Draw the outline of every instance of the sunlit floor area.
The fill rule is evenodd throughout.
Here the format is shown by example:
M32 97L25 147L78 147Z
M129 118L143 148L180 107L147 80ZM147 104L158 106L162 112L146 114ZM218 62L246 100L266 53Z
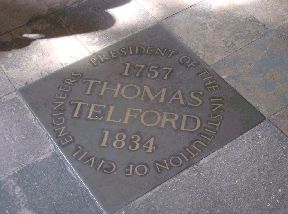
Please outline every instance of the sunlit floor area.
M144 214L205 213L288 213L288 0L282 0L53 0L1 0L0 5L0 214L81 213L105 213L98 201L96 196L92 194L54 144L53 140L19 93L19 89L26 86L111 45L155 25L161 25L193 51L246 100L265 116L265 120L228 144L203 159L115 212L119 213Z

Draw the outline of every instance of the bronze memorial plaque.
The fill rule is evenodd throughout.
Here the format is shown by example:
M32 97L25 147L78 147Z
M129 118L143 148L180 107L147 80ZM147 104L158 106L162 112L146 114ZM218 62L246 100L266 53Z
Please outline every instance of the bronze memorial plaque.
M149 191L186 168L194 164L214 151L222 147L264 120L264 116L260 113L201 60L186 46L174 36L169 33L161 24L152 27L133 35L107 48L25 87L20 90L22 96L50 134L52 138L96 198L103 210L109 213L115 211Z

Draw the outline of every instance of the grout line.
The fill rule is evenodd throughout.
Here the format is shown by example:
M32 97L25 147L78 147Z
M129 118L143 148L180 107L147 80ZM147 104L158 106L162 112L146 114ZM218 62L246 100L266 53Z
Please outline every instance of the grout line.
M50 12L43 15L44 16L48 16L52 14L54 14L60 21L63 27L67 30L72 33L75 38L79 41L82 47L88 51L88 55L83 56L83 57L87 57L90 54L92 54L101 50L109 46L130 36L143 30L161 22L151 14L136 0L135 0L137 5L144 9L146 12L150 14L153 19L154 19L155 23L151 25L148 25L148 27L144 27L133 32L127 35L126 35L118 40L115 40L111 42L106 46L105 46L94 52L93 51L91 52L81 41L75 34L79 34L68 27L64 22L62 18L57 15L58 12L65 9L69 8L75 5L80 4L86 1L87 0L80 0L73 3L72 4ZM0 36L6 34L7 34L15 30L25 26L28 24L26 23L22 25L12 29L6 32L2 33L0 33ZM13 86L15 87L14 84Z
M7 74L7 71L4 65L2 64L0 64L1 69L6 77L7 77L8 80L14 88L15 90L16 88L12 82Z
M211 66L225 59L231 55L238 52L244 48L257 41L260 40L269 35L275 30L271 29L265 25L265 24L260 21L254 16L253 16L249 13L246 11L248 14L256 20L266 29L264 33L258 37L257 37L238 49L232 52L227 54L227 55L222 58L211 64Z
M39 15L31 16L29 20L25 23L23 24L6 31L5 31L1 33L0 32L0 36L5 35L3 34L8 34L14 31L27 25L27 24L31 19L36 17L39 16L48 16L56 13L60 11L70 7L74 5L85 1L86 0L79 0L75 2L70 5L64 6L57 9L53 10L49 12L49 8L47 4L44 2L45 5L48 9L47 13L46 13L42 15L41 14Z
M274 31L276 30L269 27L264 23L257 19L257 17L256 17L242 6L237 5L237 7L238 7L247 13L250 17L255 19L257 22L258 23L262 25L266 30L262 35L257 38L256 36L256 38L245 45L236 50L232 52L227 54L227 55L220 59L215 62L214 62L210 65L211 67L217 63L225 59L231 55L238 52L244 48L257 41L260 40L269 35ZM248 16L247 18L249 18Z
M87 57L90 53L91 54L89 50L79 39L76 34L78 33L76 32L74 32L70 27L66 25L62 17L61 17L56 14L55 14L62 26L63 27L68 31L72 33L73 37L80 43L83 48L87 51L88 55L83 56L83 57Z
M73 34L73 35L78 41L81 45L82 46L87 50L88 54L89 55L84 56L85 57L89 56L91 54L98 52L110 46L111 46L116 43L125 39L130 36L148 28L156 24L160 23L160 21L158 20L144 8L141 4L139 4L137 0L136 0L136 4L146 11L146 12L150 14L153 19L154 19L155 23L151 25L148 25L148 27L144 27L135 31L130 33L131 34L125 35L117 40L118 39L108 42L110 43L106 45L95 51L90 51L89 48L87 48L85 44L83 44L81 40L78 38L77 34L79 34L80 33L76 32L68 26L65 23L63 19L56 14L55 14L60 21L63 27L67 30ZM85 2L85 0L81 0L79 3ZM74 2L73 6L75 4Z
M288 105L284 105L286 106L282 107L276 112L270 115L269 118L273 117L274 116L287 108L288 108Z
M97 207L101 210L103 214L106 214L106 212L103 207L100 203L98 199L96 197L91 191L87 185L83 180L79 174L76 170L72 165L69 160L61 150L59 146L55 140L54 141L53 137L45 127L39 119L26 101L25 99L19 91L17 91L17 95L20 97L24 104L28 109L33 116L37 123L50 140L52 145L53 145L53 151L55 151L59 154L61 154L59 156L65 165L65 166L69 167L69 169L74 173L70 175L73 176L75 176L78 180L88 192L92 198L95 202Z
M222 60L238 51L254 42L263 38L266 34L266 32L264 35L257 39L252 41L244 46L237 50L232 53L229 54L223 58L217 61L217 62ZM186 8L171 15L167 17L160 21L163 21L190 8L203 1L203 0L199 2ZM60 150L60 153L64 156L65 162L65 166L67 161L70 168L72 168L73 172L75 171L73 167L69 165L71 164L70 163L62 153L60 149L56 146L57 150ZM87 46L83 45L81 41L74 35L76 38L86 50L90 53L90 51L85 47ZM17 90L14 85L8 77L6 73L4 71L4 73L7 77L10 82L15 89ZM124 37L119 40L120 41L125 38L137 32L139 31L137 31ZM65 28L69 30L70 32L70 29L66 27L67 26L63 23L65 27ZM84 184L84 186L86 186L80 177L81 184L83 182ZM151 16L155 18L153 15L148 12ZM164 183L170 180L171 179L169 179L164 182ZM87 186L88 191L90 192L89 188ZM47 132L45 128L44 127L44 131ZM62 19L60 16L60 20L62 21ZM224 204L229 207L226 203ZM203 177L204 175L200 173ZM52 138L53 142L55 141ZM192 167L195 169L193 165ZM186 168L186 170L188 169L190 168ZM150 192L150 191L146 193L146 194ZM33 116L35 117L34 113ZM77 172L75 173L78 175ZM67 5L66 9L68 7ZM57 15L56 15L57 17L59 16ZM143 196L142 194L141 198ZM144 9L146 10L145 7ZM139 30L140 31L143 29ZM30 108L29 109L31 112ZM270 119L269 121L271 122ZM43 128L42 125L41 127ZM1 176L0 179L1 181ZM94 196L92 193L91 194ZM97 201L96 198L95 200ZM73 4L75 4L74 2ZM10 92L9 94L11 94ZM23 166L25 166L24 164ZM198 171L197 169L196 171ZM78 177L80 176L76 176ZM113 42L112 43L113 45ZM109 45L110 47L110 44ZM37 120L38 122L38 119Z
M281 112L288 107L288 105L286 105L286 106L282 108L277 112L273 114L268 118L267 119L270 123L274 125L281 133L287 137L288 137L288 134L287 134L282 130L280 126L278 126L273 120L272 122L272 117L277 114Z
M281 27L283 25L287 24L288 19L287 19L282 23L278 24L280 25L273 26L275 25L271 26L266 26L268 25L266 24L261 21L257 19L253 13L254 12L251 12L242 5L240 4L241 5L236 5L243 10L249 15L253 17L259 21L261 23L268 29L274 31L279 29L279 27ZM255 7L257 7L256 5ZM269 25L269 23L267 24Z
M42 161L43 160L47 158L48 158L54 151L55 153L54 148L53 149L39 157L38 157L35 159L29 161L24 164L20 163L20 166L15 168L9 172L4 174L1 176L0 177L0 181L8 177L9 176L10 176L17 173L21 170L36 162Z
M23 27L27 25L27 23L24 24L16 27L15 27L9 30L5 31L1 33L0 32L0 36L2 36L6 34L8 34L14 31Z
M23 165L21 162L19 167L16 167L9 172L4 174L5 175L0 176L0 180L1 180L15 173L16 173L29 165L30 165L35 162L40 161L46 158L50 155L55 151L55 147L52 143L53 147L54 148L49 148L47 152L38 157L34 159L33 158L25 163ZM4 96L0 97L0 99L1 101L4 97L14 93L17 95L23 105L27 108L28 112L28 114L31 114L32 116L31 120L35 120L37 126L38 124L40 128L40 130L44 133L40 135L42 135L47 138L47 142L50 146L51 141L50 143L51 139L49 135L45 129L43 131L43 128L27 104L19 94L17 90L16 91L16 92L14 91Z
M0 97L0 100L4 99L5 97L10 95L16 92L18 90L14 90L5 94Z
M13 83L7 73L8 73L7 69L5 68L4 64L0 64L0 67L2 71L8 80L10 84L11 84L14 89L14 91L7 93L9 94L17 90L17 88ZM5 94L4 96L6 96Z
M145 8L147 7L143 7L145 6L140 2L138 1L140 0L135 0L135 3L138 5L148 13L150 14L150 16L154 18L154 20L155 18L157 22L160 21L156 18L158 17L156 17L148 11L149 10Z
M207 178L197 167L200 163L202 161L206 158L213 154L219 153L219 151L226 149L225 147L230 144L234 141L238 139L253 129L254 129L267 120L265 119L248 130L232 140L225 145L212 152L208 155L204 157L198 161L191 165L186 167L182 170L178 172L179 173L173 175L163 182L159 184L158 184L152 188L147 192L139 196L133 200L127 203L121 208L115 211L115 213L124 209L128 207L134 203L136 201L142 198L147 196L154 191L157 191L157 189L166 184L173 181L173 179L174 179L180 176L186 171L192 168L198 173L205 179L207 179ZM231 211L233 210L232 208L221 200Z
M69 168L72 177L73 175L77 181L78 182L88 191L88 193L90 196L94 201L99 210L97 211L100 211L101 209L102 214L108 214L104 209L104 208L97 198L96 195L94 195L88 186L84 181L80 175L73 166L69 160L61 150L60 148L54 140L52 139L54 146L55 148L56 146L56 153L61 160L62 160L64 165ZM51 135L50 137L52 138Z
M285 133L276 123L271 120L272 118L271 117L266 119L277 128L282 134L288 138L288 134Z
M196 6L202 2L206 1L205 0L201 0L201 1L195 3L176 12L171 14L171 15L168 16L160 20L163 21L164 21L168 19L173 17L174 16L178 15L180 13L185 12L185 11L190 9L191 8Z
M209 66L212 67L213 67L213 66L221 61L223 61L230 56L240 51L253 43L255 43L257 41L261 40L265 37L270 35L270 34L274 31L268 28L265 29L267 29L265 33L261 36L257 38L256 38L248 43L244 45L238 49L230 53L229 53L220 59L215 62L214 62Z
M149 9L145 9L147 8L140 2L138 1L140 0L136 0L137 3L143 8L153 17L159 21L161 22L169 18L185 11L185 10L189 10L188 9L195 6L204 1L206 0L202 0L193 4L183 8L184 9L180 9L180 10L175 12L171 14L166 17L162 18L158 18L156 17L147 10Z

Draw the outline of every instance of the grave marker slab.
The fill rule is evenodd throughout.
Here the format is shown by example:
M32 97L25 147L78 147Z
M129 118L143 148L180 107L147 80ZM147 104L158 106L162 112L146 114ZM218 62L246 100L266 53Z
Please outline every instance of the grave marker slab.
M259 112L202 61L187 47L161 25L156 25L129 37L105 49L21 89L20 92L32 110L43 124L63 153L95 196L99 203L106 212L113 212L139 197L165 181L228 143L264 120L264 116Z

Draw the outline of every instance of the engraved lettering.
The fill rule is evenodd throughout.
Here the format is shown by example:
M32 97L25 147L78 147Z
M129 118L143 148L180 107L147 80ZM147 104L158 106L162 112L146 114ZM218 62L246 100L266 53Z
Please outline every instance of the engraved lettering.
M170 168L167 162L167 160L163 160L163 162L158 161L154 162L154 166L156 170L157 173L162 173L163 168L165 170L170 170Z
M192 107L197 106L198 106L202 105L203 101L201 98L202 97L204 93L200 91L201 92L192 92L194 91L190 92L190 97L192 102L193 100L193 103L189 102L188 103L189 106L194 106Z
M68 92L71 91L71 86L65 85L59 85L58 88L59 92L60 91Z
M60 108L60 110L64 110L64 103L65 105L65 102L59 101L55 101L54 100L53 105L56 104L53 108L54 111L58 110L58 108ZM63 107L63 108L61 108L59 107Z
M177 156L171 156L170 159L170 161L169 161L171 165L171 166L175 167L179 167L182 166L183 162L181 158Z
M166 127L166 123L169 122L171 125L173 129L177 130L176 123L177 119L178 121L179 116L177 114L169 112L163 112L163 116L162 118L160 127L164 128Z
M142 115L141 113L141 120L140 120L143 125L146 126L151 127L155 126L160 122L161 118L160 114L156 111L151 110L147 111L144 111ZM155 120L153 121L154 120L148 122L147 119L153 118ZM157 117L152 117L151 115L155 115ZM150 117L149 115L150 113Z
M118 123L122 121L121 119L115 120L117 119L112 119L112 117L115 107L114 105L110 105L108 109L108 112L106 120L108 122L113 122ZM125 120L124 118L124 122L125 124Z
M109 162L111 163L107 163L107 165L103 170L104 173L109 174L114 173L115 172L117 168L116 164L112 161Z
M67 98L67 94L65 93L56 93L54 97L56 99L66 99Z
M172 96L168 103L172 103L174 101L172 100L176 100L180 103L178 104L184 105L184 101L182 93L180 90L177 90Z
M80 118L81 110L82 110L82 106L88 106L88 103L83 102L79 101L70 101L71 106L72 105L76 104L76 106L74 108L72 116L74 118Z
M160 96L159 103L163 103L165 98L167 88L166 90L166 88L162 88L158 93L154 94L152 94L152 92L150 88L150 87L144 85L143 90L142 97L141 95L141 100L146 100L144 99L145 95L147 95L149 99L149 101L153 101L159 96Z
M65 132L66 126L61 126L63 127L55 128L54 131L56 133L56 137L59 138L68 134L68 132Z
M104 117L99 115L103 115L102 111L101 110L97 110L99 106L100 107L101 107L105 108L106 106L104 105L96 104L92 104L91 103L90 108L87 119L94 120L102 120L103 118Z
M60 144L61 146L65 146L69 144L74 142L74 137L70 135L68 135L66 136L60 140Z
M142 109L127 108L127 111L126 111L123 123L128 123L130 117L135 118L137 118L138 114L135 112L137 112L141 113L142 111ZM134 115L133 113L134 110Z
M117 88L109 88L107 87L108 83L107 81L105 82L104 83L102 87L100 95L103 96L105 95L105 91L111 90L110 91L114 92L113 96L114 98L118 97L118 96L120 89L121 85L119 82L116 87Z
M181 127L180 129L184 131L188 131L193 132L197 130L201 127L201 121L199 117L194 115L187 115L183 114L182 117ZM192 127L188 128L188 126L189 120L187 119L191 119L195 122L191 124L195 124L194 127Z
M123 86L123 87L121 91L122 98L123 97L127 99L134 99L138 97L141 91L140 87L136 85L132 84L130 84ZM129 91L129 88L133 90L130 90L130 94L128 95L129 94L125 92ZM131 96L131 91L135 92L134 94L133 92Z
M95 84L101 84L101 81L97 80L87 79L82 80L83 83L88 83L87 85L87 89L85 90L85 94L87 95L91 95L93 92Z

